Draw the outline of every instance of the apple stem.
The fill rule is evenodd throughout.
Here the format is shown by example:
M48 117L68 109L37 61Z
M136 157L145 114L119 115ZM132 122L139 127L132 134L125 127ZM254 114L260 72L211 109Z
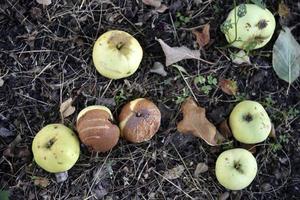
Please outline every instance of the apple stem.
M121 50L124 45L124 43L123 42L119 42L116 47L118 50Z
M66 181L68 177L68 173L66 170L65 172L55 173L56 179L57 182L60 183Z
M53 138L49 140L46 145L46 148L49 148L47 149L51 148L52 145L56 142L56 138Z

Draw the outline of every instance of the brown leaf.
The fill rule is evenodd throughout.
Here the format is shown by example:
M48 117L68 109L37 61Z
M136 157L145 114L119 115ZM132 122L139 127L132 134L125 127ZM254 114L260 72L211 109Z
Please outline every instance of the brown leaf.
M204 173L208 171L208 167L206 163L200 162L202 163L198 163L194 172L194 177L198 177L201 173Z
M38 3L44 5L50 5L51 4L51 0L36 0L37 2Z
M155 10L159 13L164 13L169 7L167 5L163 4L161 4L161 6Z
M60 112L63 117L67 117L71 115L75 112L75 107L72 106L72 102L73 102L72 98L70 98L68 99L61 104L60 108Z
M183 111L183 120L178 123L177 128L179 132L186 134L192 134L197 137L201 138L210 145L214 146L223 141L224 137L219 133L214 125L210 122L208 120L205 115L205 108L203 108L199 106L197 106L196 102L190 97L182 104L181 109L182 113Z
M253 154L257 153L256 152L256 148L255 144L249 144L241 143L241 147L249 151Z
M176 179L180 177L184 171L185 169L183 165L179 165L175 167L166 171L165 173L164 171L163 177L170 180Z
M275 128L273 123L272 122L271 131L269 135L270 138L272 138L276 139L277 137L276 138L276 133Z
M219 82L219 86L223 92L229 95L236 95L237 91L238 91L237 82L233 80L227 79L221 79Z
M160 44L163 50L166 57L166 66L170 66L170 65L185 59L196 59L200 60L200 51L196 50L192 50L184 46L178 47L171 47L164 42L164 41L160 39L156 39Z
M278 13L280 17L284 18L289 16L290 12L290 11L287 5L282 2L280 4L279 2L278 9Z
M228 123L228 121L226 118L225 120L221 122L218 126L218 129L223 136L227 139L231 137L232 135L232 133Z
M210 24L205 24L203 29L202 30L202 31L193 30L192 33L196 36L196 40L198 44L200 47L201 48L202 48L210 42Z
M33 178L34 180L34 185L45 188L46 187L49 185L49 180L47 178L34 176Z
M150 6L157 8L159 8L161 5L161 0L142 0L143 3Z

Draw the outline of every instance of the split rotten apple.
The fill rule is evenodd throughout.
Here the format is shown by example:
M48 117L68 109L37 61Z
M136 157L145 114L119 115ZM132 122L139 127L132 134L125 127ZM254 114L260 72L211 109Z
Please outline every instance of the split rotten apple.
M223 151L217 159L215 169L216 176L218 181L222 185L226 188L232 190L240 190L248 186L254 179L257 173L257 163L255 157L247 150L239 148Z
M47 171L53 173L65 172L71 168L75 164L79 157L80 152L80 148L78 139L73 131L67 127L62 124L49 124L40 130L34 138L32 145L32 149L35 162L42 168Z
M233 135L235 139L243 143L249 144L253 144L261 142L265 140L268 136L271 130L272 125L269 117L263 106L259 103L254 101L247 100L241 102L235 106L231 113L229 117L229 124Z
M143 51L138 41L132 36L126 32L117 30L113 30L105 33L100 36L95 43L93 49L93 61L96 68L99 73L104 76L111 79L119 79L127 77L133 74L138 68L142 59Z
M226 20L221 26L222 31L225 35L228 42L233 46L242 49L246 50L250 50L260 48L267 44L267 43L271 38L274 32L276 24L275 19L272 13L268 9L259 7L259 6L252 4L241 4L234 8L229 14Z
M104 106L96 105L94 106L90 106L82 110L78 115L76 125L77 130L79 134L80 140L92 150L98 152L104 152L108 151L114 147L118 142L120 134L119 127L112 123L113 119L113 116L110 110Z

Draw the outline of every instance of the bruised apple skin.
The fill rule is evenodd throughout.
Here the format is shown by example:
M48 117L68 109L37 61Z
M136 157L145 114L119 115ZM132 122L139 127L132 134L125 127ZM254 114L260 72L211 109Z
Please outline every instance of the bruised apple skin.
M272 126L271 121L267 113L264 108L260 103L254 101L246 100L236 105L232 111L229 117L229 124L232 132L235 139L243 143L248 144L253 144L258 143L263 141L267 138L271 131Z
M49 124L43 128L38 132L34 138L32 145L32 149L34 157L35 162L42 168L47 171L51 173L55 173L64 172L68 170L75 164L79 157L80 151L80 147L78 138L72 130L62 124Z
M126 32L117 30L113 30L105 33L100 36L95 43L93 49L93 62L98 72L102 75L108 78L113 79L119 79L127 77L133 74L137 70L139 66L143 56L143 52L142 48L137 40L132 36Z
M222 185L226 188L232 190L240 190L247 187L254 179L257 173L257 163L255 157L247 150L240 148L235 148L237 149L232 149L222 152L217 159L215 169L216 176L218 181Z
M242 49L247 50L251 50L260 48L264 46L268 43L272 36L274 32L276 24L275 19L272 13L268 9L260 7L254 4L241 4L230 12L227 18L221 26L221 30L225 35L228 42L233 46Z

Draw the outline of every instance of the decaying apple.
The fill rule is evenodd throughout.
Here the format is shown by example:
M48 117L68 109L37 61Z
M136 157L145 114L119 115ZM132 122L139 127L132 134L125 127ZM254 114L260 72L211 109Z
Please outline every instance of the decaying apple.
M225 35L228 42L233 46L242 49L246 50L250 50L260 48L266 45L271 38L274 32L276 24L275 19L272 13L266 8L262 8L254 4L240 4L231 11L225 21L221 26L221 30Z
M257 173L257 163L255 157L247 150L241 148L237 148L222 152L217 159L215 167L215 171L217 179L221 185L228 189L233 190L240 190L248 186L254 179Z
M137 70L139 66L143 56L143 52L142 48L137 40L132 36L126 32L117 30L113 30L105 33L100 36L95 43L93 49L93 61L96 68L99 73L104 76L111 79L119 79L127 77L133 74Z
M62 124L49 124L43 128L38 132L34 138L32 145L32 150L35 162L42 168L47 171L53 173L65 172L71 168L75 164L79 157L80 151L79 141L75 133L70 129Z
M235 139L243 143L249 144L253 144L258 143L263 141L267 138L270 133L272 126L271 120L268 115L263 106L259 103L255 101L245 100L236 105L232 111L229 117L229 124L233 135Z

